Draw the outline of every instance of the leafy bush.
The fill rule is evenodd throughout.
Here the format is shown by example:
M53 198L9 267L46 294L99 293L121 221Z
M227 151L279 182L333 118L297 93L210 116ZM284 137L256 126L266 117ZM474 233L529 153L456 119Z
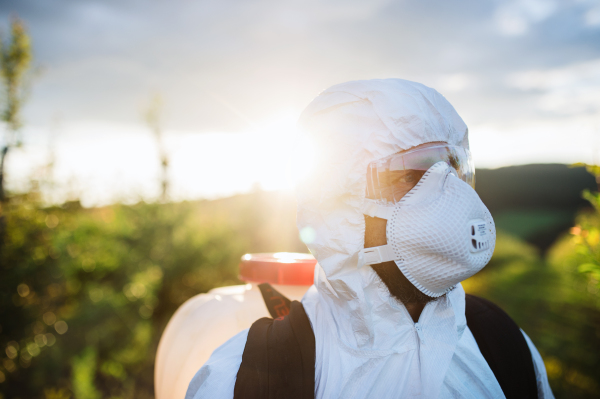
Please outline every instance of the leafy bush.
M588 275L588 291L593 294L598 295L600 286L600 192L583 191L583 197L590 202L593 207L593 211L583 213L579 215L576 226L571 229L572 237L567 245L570 256L568 256L569 260L577 264L579 271ZM600 185L600 166L586 165L587 170L594 175Z
M237 263L244 250L244 244L227 225L214 218L207 220L189 203L159 205L142 203L132 206L119 205L87 211L74 202L61 207L43 208L34 193L11 198L4 208L5 233L0 255L2 274L0 285L1 345L5 352L0 368L1 391L7 398L67 398L73 395L78 398L141 398L153 396L153 369L155 352L162 330L177 307L190 297L218 285L237 284Z

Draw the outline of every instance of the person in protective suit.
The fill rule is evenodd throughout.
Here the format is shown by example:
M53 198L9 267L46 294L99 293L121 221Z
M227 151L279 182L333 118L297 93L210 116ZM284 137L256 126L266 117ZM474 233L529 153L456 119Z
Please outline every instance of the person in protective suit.
M488 264L496 244L493 218L474 190L474 169L469 150L467 127L450 103L435 90L418 83L397 79L352 81L328 88L312 101L300 117L300 124L315 144L318 164L297 190L297 225L303 235L315 238L306 245L317 260L314 283L300 302L292 302L290 314L284 318L262 319L218 348L191 381L185 399L220 398L499 398L507 397L552 398L543 362L531 339L503 312L489 301L466 295L460 283Z

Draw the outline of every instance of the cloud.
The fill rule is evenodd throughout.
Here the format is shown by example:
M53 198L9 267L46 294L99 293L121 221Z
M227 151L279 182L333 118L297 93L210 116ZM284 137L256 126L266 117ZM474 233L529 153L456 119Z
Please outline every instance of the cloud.
M585 13L585 17L584 18L586 25L593 27L599 26L600 24L600 6L596 6Z
M541 70L537 69L515 73L507 78L507 84L525 92L533 93L538 109L551 113L561 115L593 114L600 113L600 57L591 61L571 64L563 67Z
M152 2L137 0L58 0L50 4L42 0L21 0L0 2L0 18L6 19L14 11L26 20L32 34L37 64L44 66L45 73L34 82L32 94L25 110L28 123L44 125L60 112L67 120L98 120L132 124L141 123L140 109L153 92L160 91L165 99L168 125L174 129L209 131L237 131L248 128L248 121L263 120L283 109L302 109L320 90L343 81L368 78L399 77L417 80L436 87L478 120L496 120L499 107L504 114L519 115L531 111L533 117L540 107L514 106L530 94L513 85L507 87L505 77L521 71L544 70L593 59L600 54L600 30L594 28L595 2L559 2L548 0L518 0L496 3L467 0L448 2L440 0L364 1L320 0L290 1L262 0L250 2L227 0Z
M445 93L448 92L460 92L476 84L476 78L472 75L464 73L457 73L453 74L449 74L443 75L439 77L439 83L434 86L440 91Z
M530 25L541 21L547 18L557 11L558 6L557 1L551 0L513 0L500 3L495 12L495 21L500 32L503 34L511 36L524 35L529 29Z

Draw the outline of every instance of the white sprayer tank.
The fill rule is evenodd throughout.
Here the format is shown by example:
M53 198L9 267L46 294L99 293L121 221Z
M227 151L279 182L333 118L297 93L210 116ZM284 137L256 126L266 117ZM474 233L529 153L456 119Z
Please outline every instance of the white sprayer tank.
M310 254L288 253L265 253L261 254L247 254L242 257L239 269L239 278L248 284L216 288L207 293L194 296L183 304L175 313L169 322L162 336L158 347L155 365L155 399L183 399L190 381L198 370L208 359L214 350L239 332L250 327L253 322L262 317L270 317L262 296L257 284L270 283L275 289L291 300L300 300L312 283L316 261Z

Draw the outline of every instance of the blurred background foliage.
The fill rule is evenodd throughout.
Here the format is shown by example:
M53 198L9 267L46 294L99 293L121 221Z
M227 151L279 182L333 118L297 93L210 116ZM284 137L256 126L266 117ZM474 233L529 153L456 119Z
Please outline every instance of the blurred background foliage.
M191 297L217 286L237 284L237 264L243 254L250 251L304 251L304 246L297 238L293 197L289 194L259 192L215 201L156 204L117 205L93 209L83 209L77 201L49 207L41 202L42 195L33 188L29 193L9 196L2 209L5 228L0 255L2 278L0 282L0 344L3 349L0 371L0 391L4 398L110 398L144 398L153 396L153 376L154 358L159 338L170 317L181 304Z
M491 299L505 309L533 340L544 359L549 379L556 397L573 398L596 398L600 389L600 195L597 187L584 189L582 198L588 201L588 206L581 208L575 215L576 225L568 230L555 236L556 240L549 245L545 242L540 242L539 237L551 237L547 232L562 226L562 215L558 212L555 226L548 225L547 214L549 203L560 201L570 195L562 192L546 200L536 198L543 212L529 212L525 218L513 221L523 225L513 227L517 232L529 229L535 230L533 219L539 218L537 223L545 232L532 240L538 242L538 247L500 230L494 255L490 263L481 272L464 282L466 291ZM588 166L589 177L596 178L594 182L600 183L600 175L598 166ZM534 187L523 191L524 194L532 190L545 190L535 184ZM561 213L568 213L576 209L564 206ZM576 168L580 174L586 171L582 168ZM555 187L567 187L559 183ZM541 164L535 167L543 169Z
M169 160L161 145L161 128L157 114L147 121L157 140L163 172L160 183L162 194L159 203L116 204L97 208L83 208L77 200L51 206L39 187L52 186L52 181L34 181L27 192L5 194L0 204L0 399L42 398L46 399L153 398L154 357L161 334L175 310L189 298L218 286L238 284L237 267L240 257L247 252L306 252L295 225L295 202L291 193L259 191L211 201L169 202L166 177ZM491 299L505 309L532 338L543 357L554 393L559 398L593 398L600 390L600 198L598 190L600 167L574 168L558 165L529 165L477 171L477 191L494 216L498 227L498 239L493 259L484 270L463 284L468 292ZM14 19L11 44L3 47L2 66L17 66L19 80L6 67L2 72L5 95L3 119L7 138L2 156L19 143L20 108L24 99L22 79L30 62L29 43L22 25ZM4 171L0 164L0 198Z
M0 390L3 398L151 398L153 394L153 364L158 341L167 322L176 309L189 298L217 286L238 284L237 267L240 257L246 252L306 251L295 226L295 202L291 193L260 191L212 201L123 204L87 209L75 201L56 206L46 206L35 186L28 193L10 196L1 209L5 228L0 255L2 278L0 282L0 345L2 349L0 368ZM600 387L600 350L599 243L600 209L577 202L569 209L577 212L576 223L545 250L511 233L509 222L499 233L494 258L484 270L464 283L466 291L492 299L505 309L532 338L545 360L552 387L557 397L595 397ZM583 168L565 168L561 169L566 179L582 176L583 187L593 185L585 197L597 201L599 195L592 192L595 181ZM535 223L535 212L530 217L515 221L513 229L548 230L548 221L542 217ZM492 211L501 215L503 211L499 208ZM543 202L538 206L552 208ZM489 195L479 189L482 197Z
M194 294L206 291L216 285L236 283L236 262L243 252L243 240L232 240L230 228L217 217L197 228L199 222L190 204L138 204L134 206L119 205L98 209L83 209L75 202L59 207L43 207L36 192L10 197L4 208L6 231L1 254L2 274L0 296L1 343L6 352L3 361L2 391L7 398L26 398L43 397L44 390L67 398L71 392L78 398L115 397L151 397L153 389L153 359L160 333L177 307Z

